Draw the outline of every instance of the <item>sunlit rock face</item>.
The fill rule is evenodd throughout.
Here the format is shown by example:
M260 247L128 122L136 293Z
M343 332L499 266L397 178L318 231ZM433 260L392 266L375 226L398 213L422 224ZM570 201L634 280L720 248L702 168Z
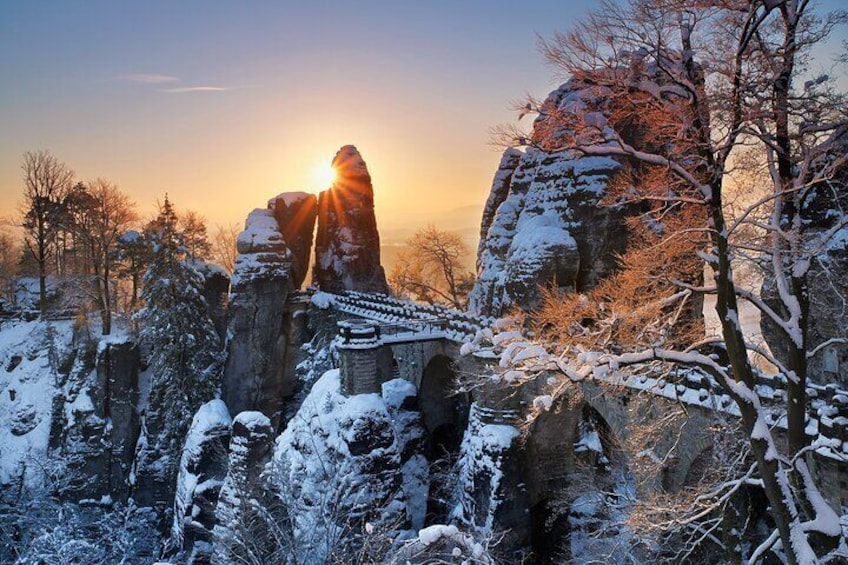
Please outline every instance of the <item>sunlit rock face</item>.
M365 163L355 146L345 146L340 149L333 161L333 166L337 173L337 178L332 187L320 194L318 206L318 223L313 280L322 291L337 292L347 290L387 293L388 289L384 270L380 261L380 242L374 211L373 186Z
M298 288L302 285L308 272L313 240L313 235L318 209L318 198L313 194L301 192L287 192L279 195L269 200L268 207L273 213L286 245L292 256L291 276L293 285Z
M483 216L477 263L477 281L469 299L469 310L484 315L502 315L515 306L525 309L536 308L540 299L540 286L554 283L560 288L582 291L590 288L615 267L615 254L626 248L626 232L623 221L627 211L622 206L599 206L611 177L619 168L619 163L608 157L583 157L571 151L547 151L533 147L523 153L511 148L505 152L495 176ZM584 103L582 90L570 81L549 95L544 105L562 112ZM547 139L560 133L542 118L534 125L534 137Z
M628 233L625 218L637 212L646 212L641 202L613 200L611 187L617 182L640 182L642 169L626 159L587 155L563 147L597 144L610 123L628 143L666 144L678 142L674 139L647 134L653 126L647 121L621 119L630 112L627 106L620 112L618 104L630 104L612 97L610 90L590 78L584 79L573 78L551 93L542 105L525 152L519 155L513 148L506 151L496 173L481 224L481 240L478 250L477 281L469 299L469 307L474 313L499 316L516 307L530 311L541 305L541 288L551 285L566 291L586 292L617 268L617 256L627 251ZM631 71L650 84L662 84L663 78L655 67L637 62ZM673 102L672 92L663 119L680 121L682 131L690 120ZM694 284L701 278L700 272L692 272Z
M484 208L481 224L480 237L478 245L478 262L485 247L487 236L494 220L498 209L509 195L513 175L523 154L520 150L513 148L507 148L503 154L493 180L491 189Z

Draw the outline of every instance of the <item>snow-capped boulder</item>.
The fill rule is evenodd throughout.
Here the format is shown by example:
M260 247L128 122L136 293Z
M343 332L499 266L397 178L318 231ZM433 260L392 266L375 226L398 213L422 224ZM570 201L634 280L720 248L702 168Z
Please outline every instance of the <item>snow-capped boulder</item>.
M420 426L405 417L398 417L398 412L411 392L403 388L404 383L384 384L384 395L373 393L346 397L341 394L338 369L325 373L315 384L296 415L276 442L273 458L266 472L269 485L276 490L280 503L286 507L291 523L292 550L299 556L321 561L333 551L338 556L363 545L365 537L378 531L391 540L391 531L404 528L410 521L410 510L407 506L407 491L426 492L426 487L416 483L422 478L411 468L404 468L404 463L414 459L404 450L420 431ZM404 477L408 476L412 479L405 484Z
M339 292L345 290L388 293L388 287L380 258L380 240L374 212L374 199L372 183L365 162L355 147L349 145L341 148L335 157L332 164L338 176L332 187L320 193L318 205L318 222L313 279L320 289L329 292Z
M318 207L317 197L313 194L301 192L285 192L269 200L268 207L273 212L288 249L292 256L292 283L295 288L300 288L308 272Z

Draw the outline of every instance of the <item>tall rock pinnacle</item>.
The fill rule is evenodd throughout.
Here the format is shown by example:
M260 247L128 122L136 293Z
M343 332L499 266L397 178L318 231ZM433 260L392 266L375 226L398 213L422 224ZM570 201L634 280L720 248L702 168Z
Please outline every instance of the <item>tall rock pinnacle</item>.
M373 186L365 163L355 146L348 145L341 148L331 163L338 175L331 188L320 194L318 208L318 228L316 240L313 280L322 291L333 292L348 290L389 293L384 270L380 262L380 243L374 211Z

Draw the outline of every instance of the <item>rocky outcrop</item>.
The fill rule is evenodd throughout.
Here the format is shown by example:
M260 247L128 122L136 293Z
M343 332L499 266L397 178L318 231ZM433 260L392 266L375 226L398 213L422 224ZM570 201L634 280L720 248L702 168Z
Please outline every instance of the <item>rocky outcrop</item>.
M614 159L602 157L580 157L570 151L547 153L538 149L529 149L518 160L515 170L509 175L505 169L498 169L485 214L491 214L490 208L500 201L492 219L483 218L483 227L490 223L480 243L478 258L478 278L469 297L469 310L482 315L502 315L515 305L529 310L538 305L540 285L554 283L561 288L580 291L590 289L615 266L615 253L623 251L627 240L623 220L627 210L621 206L600 206L607 182L620 166ZM504 156L502 166L515 162L514 152ZM503 197L503 182L509 177L509 192Z
M414 387L406 383L384 386L382 394L361 394L345 398L340 392L339 370L330 370L315 383L296 416L276 442L273 459L268 468L269 486L275 489L282 504L287 507L292 529L291 554L299 561L322 561L331 555L356 555L372 530L390 541L409 523L410 517L420 513L423 519L422 497L407 493L426 493L426 466L422 476L414 466L424 462L413 454L420 424L398 412ZM418 509L408 508L406 500L417 500ZM340 538L332 532L350 532Z
M554 286L562 290L581 292L589 291L617 267L617 256L627 251L628 231L625 219L628 215L649 211L649 203L619 187L616 177L634 184L649 179L653 169L628 159L586 155L568 147L603 143L604 130L612 124L626 143L638 142L649 150L679 141L676 136L652 131L653 124L633 118L636 102L611 97L603 85L608 78L601 74L596 79L591 76L573 78L551 93L542 105L525 153L516 159L513 149L506 153L496 174L481 226L477 280L469 299L469 307L474 313L501 316L514 307L530 311L540 305L541 287ZM631 73L642 74L647 82L662 84L664 79L654 66L634 60ZM664 118L685 125L691 120L675 102L670 92ZM697 285L701 275L699 271L688 277Z
M215 512L217 523L213 531L214 543L212 557L212 563L224 565L237 562L248 562L247 555L271 555L282 556L286 553L276 553L281 540L275 536L276 524L265 514L258 512L258 501L265 498L265 489L260 478L260 474L271 453L274 431L270 420L260 412L248 411L240 414L233 420L229 453L228 470L219 497ZM281 562L282 559L271 558L268 562ZM269 501L264 501L266 509Z
M364 161L355 147L346 145L340 149L333 161L333 166L337 173L337 178L332 187L320 194L313 280L321 290L335 293L348 290L389 293L384 270L380 262L380 242L374 211L374 197L371 179Z
M140 432L140 426L137 410L139 395L139 378L140 356L137 344L129 339L119 339L101 344L97 358L97 386L92 389L91 393L95 408L109 424L106 429L110 447L108 465L109 486L108 493L114 500L126 500L128 493L128 480L134 456L136 443Z
M129 482L140 426L138 415L136 410L139 396L139 380L140 358L137 345L129 338L112 336L103 339L97 348L91 343L82 344L77 351L62 391L53 398L54 403L51 419L50 446L53 454L65 462L66 467L61 474L67 483L64 494L71 499L126 501L129 495Z
M287 382L284 369L285 349L282 324L287 296L294 288L291 269L293 260L272 209L255 209L248 217L245 229L240 235L237 242L238 257L235 264L230 301L228 357L225 366L222 397L232 413L257 409L278 422L284 399L290 392L291 383Z
M224 269L216 264L199 261L194 261L193 265L203 277L203 295L206 300L209 316L223 344L226 337L227 317L228 300L230 285L230 277Z
M513 175L523 154L520 150L513 148L507 148L504 152L494 177L490 191L483 211L477 255L479 261L484 249L489 230L495 218L498 209L508 196ZM480 266L478 262L478 270Z
M215 523L215 511L221 487L227 474L227 447L229 442L231 419L225 404L217 399L202 405L194 416L183 447L174 504L174 515L170 543L176 549L182 549L188 556L187 563L198 563L208 561L212 548L212 533Z
M313 241L313 234L318 211L318 200L314 194L299 192L287 192L279 195L269 200L268 207L273 213L288 249L292 256L292 283L295 288L300 288L304 281L308 272Z

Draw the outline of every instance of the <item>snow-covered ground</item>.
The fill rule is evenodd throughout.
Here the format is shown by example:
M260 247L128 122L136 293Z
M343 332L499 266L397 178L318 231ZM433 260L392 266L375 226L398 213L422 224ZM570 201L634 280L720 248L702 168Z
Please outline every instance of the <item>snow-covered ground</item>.
M52 403L57 387L58 368L54 364L68 352L72 337L71 322L8 321L0 329L0 491L23 477L27 483L41 476L41 465L45 464L50 430Z

